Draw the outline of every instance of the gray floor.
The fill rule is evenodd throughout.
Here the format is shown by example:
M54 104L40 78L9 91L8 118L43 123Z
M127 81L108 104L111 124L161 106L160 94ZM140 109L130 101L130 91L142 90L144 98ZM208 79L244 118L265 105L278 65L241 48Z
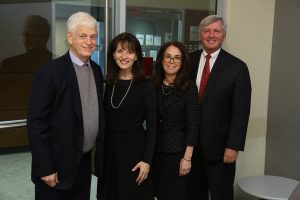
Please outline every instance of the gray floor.
M30 152L24 152L20 153L0 154L0 200L34 200L34 186L30 180L31 156ZM92 182L91 193L91 200L96 200L96 184L97 178L93 176ZM256 198L246 196L238 191L238 195L236 196L236 200L253 200Z
M12 153L3 155L2 153L0 156L0 200L34 200L34 186L30 180L31 162L31 154L27 152L21 153ZM96 200L96 177L93 177L92 181L91 196L91 200Z

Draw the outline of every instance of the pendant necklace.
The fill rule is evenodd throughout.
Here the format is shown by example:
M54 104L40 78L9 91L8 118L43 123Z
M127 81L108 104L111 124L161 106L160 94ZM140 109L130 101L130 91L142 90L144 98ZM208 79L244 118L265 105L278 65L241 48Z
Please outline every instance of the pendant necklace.
M164 86L164 85L162 82L161 88L162 94L166 96L171 94L172 90L173 89L169 86Z
M121 100L119 104L116 106L113 105L113 97L114 95L115 87L117 80L115 82L113 86L110 102L111 102L111 106L115 109L118 109L119 108L126 97L131 87L133 80L131 79L130 83L126 92L124 96Z

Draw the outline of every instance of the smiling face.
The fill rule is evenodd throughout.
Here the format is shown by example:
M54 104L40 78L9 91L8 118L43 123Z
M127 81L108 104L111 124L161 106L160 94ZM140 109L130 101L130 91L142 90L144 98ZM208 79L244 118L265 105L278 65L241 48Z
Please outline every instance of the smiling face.
M127 71L131 71L132 67L134 63L137 59L137 57L136 53L132 50L128 49L125 44L123 45L121 45L120 42L117 46L116 50L114 51L113 56L117 64L121 70Z
M200 33L200 39L206 52L209 54L210 54L218 50L222 45L223 41L225 41L225 35L226 37L225 31L224 31L222 22L219 20L206 26L203 29Z
M165 50L164 55L163 61L162 64L165 74L166 78L168 76L174 76L176 77L177 72L180 70L182 62L181 59L182 59L182 55L180 51L177 47L171 45Z
M72 51L79 59L85 63L87 62L96 47L97 33L96 27L91 27L81 26L79 24L75 32L67 32L67 39L69 44Z

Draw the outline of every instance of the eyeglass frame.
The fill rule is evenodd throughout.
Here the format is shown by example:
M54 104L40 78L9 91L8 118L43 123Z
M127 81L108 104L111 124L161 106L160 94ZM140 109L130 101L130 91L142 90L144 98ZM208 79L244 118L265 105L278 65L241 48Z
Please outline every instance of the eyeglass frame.
M172 56L168 54L164 54L166 55L163 55L163 60L167 62L171 63L171 61L172 59L174 63L181 63L182 61L182 56L176 55L172 57Z

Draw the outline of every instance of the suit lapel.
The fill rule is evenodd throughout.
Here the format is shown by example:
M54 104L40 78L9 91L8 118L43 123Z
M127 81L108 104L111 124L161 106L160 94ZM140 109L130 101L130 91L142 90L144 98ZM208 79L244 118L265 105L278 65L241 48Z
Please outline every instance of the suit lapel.
M194 80L195 82L197 77L199 65L200 59L201 53L202 55L202 50L196 52L191 56L190 61L191 59L191 67L192 65L191 74L191 78L190 76L191 80Z
M218 79L222 73L224 64L224 52L222 48L215 62L206 85L203 96L201 100L201 103L203 103L206 99L209 94L209 93L213 88L213 87Z
M67 69L66 77L68 85L68 87L70 90L72 102L73 107L78 118L82 121L82 116L81 101L80 96L79 87L77 79L77 76L75 71L74 66L72 62L68 51L65 55L65 65Z

